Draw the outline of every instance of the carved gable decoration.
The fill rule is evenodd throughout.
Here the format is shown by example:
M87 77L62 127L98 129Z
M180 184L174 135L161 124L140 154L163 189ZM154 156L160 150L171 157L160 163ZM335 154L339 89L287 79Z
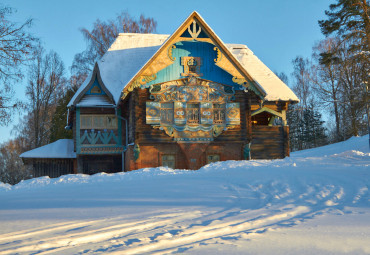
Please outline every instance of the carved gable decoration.
M164 83L151 86L150 91L152 101L147 101L146 106L146 123L163 130L177 142L204 142L211 141L225 130L229 128L240 124L240 108L239 103L231 102L234 97L234 91L232 87L226 86L221 84L199 79L194 77Z
M252 91L262 98L265 96L264 90L259 86L227 47L218 37L201 17L194 11L185 21L164 43L135 75L122 91L121 100L125 99L129 92L136 88L147 88L155 84L161 84L186 77L194 76L232 86L236 89L242 90L247 89Z
M181 65L184 66L184 73L180 74L183 76L203 76L203 75L200 71L201 62L201 58L199 57L182 57L181 60Z

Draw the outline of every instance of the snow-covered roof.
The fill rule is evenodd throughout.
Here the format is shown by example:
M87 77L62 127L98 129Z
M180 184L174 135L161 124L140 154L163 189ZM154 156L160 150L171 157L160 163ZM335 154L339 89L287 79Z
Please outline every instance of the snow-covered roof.
M75 105L81 107L102 106L105 107L107 106L110 107L114 107L115 105L114 106L110 100L109 100L108 96L104 95L84 95L79 102Z
M119 103L121 93L123 90L143 68L163 47L165 43L171 36L160 34L150 34L122 33L117 38L107 52L97 64L101 81L111 94L115 103ZM238 60L240 64L256 83L260 88L260 90L266 93L265 101L274 101L278 100L285 101L300 101L297 97L286 84L285 84L265 65L260 61L246 45L238 44L225 44L214 34L227 51L230 51L233 56ZM69 107L75 104L79 94L82 93L95 77L95 74L91 74L82 85L71 100L67 107ZM81 101L78 106L86 106ZM178 28L172 36L178 32ZM214 32L209 28L210 32ZM202 18L197 14L200 19Z
M76 158L76 154L74 151L74 146L73 139L61 139L50 144L25 152L20 155L21 158Z
M121 33L113 43L105 54L97 64L99 69L102 82L112 95L116 104L118 104L121 93L123 89L131 79L156 52L169 36L170 35L154 34L122 33ZM67 106L69 107L76 103L75 101L80 93L83 92L93 78L93 71L86 79L84 83L80 87ZM80 103L80 106L88 106Z
M274 101L278 100L287 101L299 101L298 97L294 94L292 90L282 81L256 56L254 54L246 45L240 44L226 44L227 47L257 83L264 89L267 94L265 97L265 101Z

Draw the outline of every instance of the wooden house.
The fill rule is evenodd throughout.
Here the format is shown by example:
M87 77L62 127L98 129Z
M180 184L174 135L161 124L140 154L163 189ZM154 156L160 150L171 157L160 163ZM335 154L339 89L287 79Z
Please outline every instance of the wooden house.
M286 113L289 103L299 102L297 96L243 44L224 44L197 12L193 12L172 35L148 34L120 34L108 51L96 64L94 69L73 97L69 104L68 126L74 130L73 151L75 158L70 160L74 162L73 173L86 173L127 171L147 167L165 166L182 169L197 169L214 161L283 158L289 155L289 128L286 124ZM36 158L28 157L26 152L22 157L30 162L39 161L43 156Z

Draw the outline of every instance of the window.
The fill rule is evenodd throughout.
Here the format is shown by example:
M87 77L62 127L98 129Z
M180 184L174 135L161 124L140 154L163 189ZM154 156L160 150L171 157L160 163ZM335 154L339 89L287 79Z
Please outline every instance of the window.
M109 129L116 129L117 127L117 118L114 116L106 116L106 128Z
M197 71L196 69L197 65L197 61L193 58L191 58L189 59L187 64L189 69L189 73L196 73Z
M187 123L192 124L199 124L200 120L199 122L199 104L187 104L186 115L187 119Z
M96 85L91 89L90 93L93 94L101 94L102 92L100 88Z
M225 121L225 105L223 104L214 104L213 108L214 110L214 117L213 115L214 120L213 123L216 124L223 124Z
M174 106L172 102L170 103L162 103L161 106L161 121L162 123L171 124L173 123L174 115Z
M173 169L176 167L175 164L175 155L162 155L162 166L166 166Z
M217 154L211 154L213 155L208 155L207 158L207 164L214 162L220 161L220 156Z
M81 129L117 129L118 127L117 123L117 119L115 115L81 115L80 118Z

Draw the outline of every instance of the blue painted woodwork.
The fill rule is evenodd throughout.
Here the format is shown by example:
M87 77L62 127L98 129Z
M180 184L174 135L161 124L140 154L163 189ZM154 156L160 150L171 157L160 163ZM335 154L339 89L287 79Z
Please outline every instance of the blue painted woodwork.
M98 144L109 145L111 146L119 144L119 137L116 136L113 132L113 130L107 131L109 130L105 130L102 132L99 130L97 133L93 128L89 133L86 129L80 140L82 144L85 140L86 139L89 143L89 145L94 145ZM110 143L112 139L114 140L115 144L110 144ZM82 146L86 146L84 143Z
M181 41L174 44L177 47L172 49L172 55L175 59L173 64L159 71L157 75L156 79L146 84L145 87L155 84L180 79L185 77L180 75L184 72L184 67L181 63L181 57L185 57L189 56L194 57L200 57L202 63L200 67L200 73L204 74L200 78L213 81L215 82L232 86L236 89L240 87L232 81L233 76L216 65L214 60L217 58L217 53L214 49L215 45L207 42L202 42L193 40L191 41Z
M202 29L198 36L196 37L199 38L209 38L209 37L203 29ZM184 33L181 36L181 37L190 38L192 37L188 31L187 28ZM197 22L195 25L195 29L197 32L200 28ZM190 26L191 28L192 30L192 25Z
M103 90L98 81L96 77L94 82L89 89L85 94L88 95L106 95L106 94ZM100 89L101 93L95 93L91 92L92 90L96 85L99 89Z
M80 153L81 149L80 134L80 107L77 107L76 110L76 152L79 153Z
M112 130L98 130L97 132L93 129L89 130L86 128L81 136L80 116L81 117L80 111L80 107L76 107L76 150L77 154L119 154L123 151L125 146L122 143L122 120L118 119L118 127L116 135ZM118 109L118 113L120 117L121 111L122 110Z
M119 118L118 119L118 140L117 145L121 146L122 148L122 123L124 121ZM121 116L121 109L118 109L117 114L119 115L117 116Z

